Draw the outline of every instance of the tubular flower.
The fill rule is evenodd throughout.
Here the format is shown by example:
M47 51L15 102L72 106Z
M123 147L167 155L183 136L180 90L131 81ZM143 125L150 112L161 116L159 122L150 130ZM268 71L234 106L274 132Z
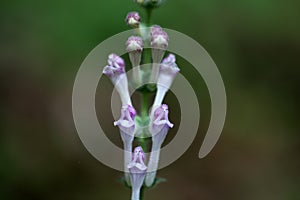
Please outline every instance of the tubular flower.
M132 12L128 13L125 20L127 24L128 25L134 28L138 28L140 23L141 18L140 17L139 13L137 12Z
M116 88L120 96L122 103L122 105L132 105L128 89L128 82L127 77L125 71L125 63L123 59L117 55L115 54L110 54L108 58L108 64L103 70L103 74L107 75L109 77Z
M154 106L162 105L161 104L162 102L166 93L169 89L172 84L174 79L176 75L180 70L177 65L175 56L173 54L169 54L169 56L164 59L160 65L160 69L158 78L157 83L157 91L156 96L154 102Z
M120 134L123 142L124 148L124 165L125 175L125 179L128 185L130 185L130 180L127 168L127 165L130 163L132 155L132 143L134 139L135 128L135 124L134 120L136 115L136 111L135 110L132 106L128 105L122 107L121 112L121 116L119 120L115 122L114 121L114 125L119 127L120 131Z
M140 190L143 184L145 178L147 167L144 163L145 159L145 156L142 148L139 146L140 147L136 147L133 154L132 160L127 166L130 172L130 178L132 189L132 200L139 200L140 198Z
M159 67L158 63L160 63L163 57L168 46L169 39L167 33L162 30L162 28L156 25L151 28L151 39L152 55L153 67L151 77L151 81L155 82L157 78L159 71Z
M158 167L160 152L161 146L163 143L165 139L169 129L173 127L173 124L169 121L168 116L169 111L168 110L168 105L164 104L155 109L151 118L150 126L149 128L152 135L152 148L148 166L147 174L145 180L145 185L149 187L153 185L155 179L156 173Z
M126 49L129 54L129 57L133 67L133 76L134 80L139 82L140 73L140 69L139 65L140 65L143 48L143 42L141 37L134 36L130 36L132 37L129 37L126 43Z

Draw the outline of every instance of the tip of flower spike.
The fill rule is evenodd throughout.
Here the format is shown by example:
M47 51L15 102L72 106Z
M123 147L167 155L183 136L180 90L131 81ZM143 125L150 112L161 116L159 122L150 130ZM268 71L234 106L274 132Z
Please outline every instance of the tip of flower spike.
M129 52L133 51L137 51L141 52L143 48L143 42L141 37L136 36L133 36L129 37L126 43L126 50Z
M125 20L127 24L128 25L132 27L138 27L140 23L141 18L140 17L139 13L137 12L129 12L127 15Z

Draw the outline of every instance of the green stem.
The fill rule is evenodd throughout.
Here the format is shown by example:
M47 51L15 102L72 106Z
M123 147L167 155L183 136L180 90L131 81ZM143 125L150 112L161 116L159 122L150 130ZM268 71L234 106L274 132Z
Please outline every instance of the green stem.
M144 136L147 134L144 131L147 131L144 128L148 123L149 119L148 114L148 104L149 94L145 92L144 92L140 95L142 95L141 108L141 124L143 128L143 133L142 135ZM147 151L147 143L146 138L142 137L143 138L139 138L139 140L140 144L144 151Z
M148 94L144 92L143 94L142 92L142 96L141 109L141 115L143 123L145 123L148 115Z
M146 8L146 25L149 27L151 24L152 8Z

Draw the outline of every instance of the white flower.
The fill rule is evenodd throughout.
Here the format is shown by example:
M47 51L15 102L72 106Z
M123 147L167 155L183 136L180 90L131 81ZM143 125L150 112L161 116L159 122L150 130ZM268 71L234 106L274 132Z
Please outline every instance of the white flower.
M115 86L120 96L122 103L122 105L132 105L132 104L129 93L128 86L128 82L127 77L125 71L125 63L123 59L117 55L115 54L110 54L108 58L108 66L104 67L103 74L107 75Z
M169 130L169 128L173 128L173 124L169 121L168 116L169 111L168 110L168 105L164 104L156 108L151 117L150 125L149 130L151 132L152 136L152 145L151 154L149 160L147 174L145 180L145 185L149 187L153 185L155 179L156 173L158 167L160 152L161 146L163 143Z
M135 148L132 160L128 165L128 168L130 172L130 177L132 189L132 200L139 200L140 198L140 190L143 184L145 178L147 167L144 162L145 158L144 152L143 151L141 147L140 146Z
M163 100L166 93L170 88L176 75L180 70L177 66L175 57L173 54L169 54L169 56L163 60L161 64L160 63L160 68L158 77L157 82L157 91L153 106L153 107L161 105Z
M151 29L151 37L152 57L153 67L151 77L150 81L151 80L152 82L156 82L159 71L159 65L158 65L161 61L163 57L168 46L169 38L166 32L164 32L160 26L154 25Z
M133 77L135 82L139 83L140 81L140 65L142 53L143 47L143 42L141 37L134 36L130 36L132 37L129 37L126 43L126 49L129 55L130 60L132 64L133 70Z
M119 127L121 136L123 142L124 150L124 163L125 179L128 185L130 185L130 180L127 168L127 165L130 163L132 155L132 143L134 139L135 127L135 123L134 119L135 119L136 113L135 109L132 106L128 105L127 106L123 106L121 110L121 116L119 120L115 122L114 121L114 125Z

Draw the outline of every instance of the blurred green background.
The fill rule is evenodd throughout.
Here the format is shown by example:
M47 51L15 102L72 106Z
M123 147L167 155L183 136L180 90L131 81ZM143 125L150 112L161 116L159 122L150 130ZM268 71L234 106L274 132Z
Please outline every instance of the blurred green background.
M296 200L300 199L300 164L299 155L300 149L299 124L300 96L299 92L300 54L300 1L292 0L251 0L246 1L222 0L168 0L163 6L154 12L153 21L161 26L183 32L198 41L207 50L218 66L226 87L228 99L228 110L226 124L221 138L209 156L201 160L197 157L210 117L210 104L208 92L201 77L192 78L191 82L195 85L201 106L201 117L200 128L197 138L187 152L177 161L168 167L159 171L159 176L166 177L168 181L151 190L146 191L146 199L198 200ZM122 186L118 181L122 174L101 164L89 154L79 139L73 123L71 107L72 86L79 66L88 53L103 40L128 28L123 21L128 11L138 10L144 15L141 9L130 0L90 1L32 1L1 1L0 6L0 88L1 94L0 103L0 199L44 200L61 199L87 200L106 199L130 199L130 190ZM112 127L112 118L102 119L106 115L111 116L109 108L104 104L99 106L100 120L110 131L112 140L121 145L118 131ZM104 96L111 93L112 86L108 80L104 78L105 92L97 95ZM174 97L170 93L165 101L175 105ZM191 74L190 68L181 66L183 74ZM179 117L171 111L171 119L176 122ZM168 139L176 133L172 131Z

